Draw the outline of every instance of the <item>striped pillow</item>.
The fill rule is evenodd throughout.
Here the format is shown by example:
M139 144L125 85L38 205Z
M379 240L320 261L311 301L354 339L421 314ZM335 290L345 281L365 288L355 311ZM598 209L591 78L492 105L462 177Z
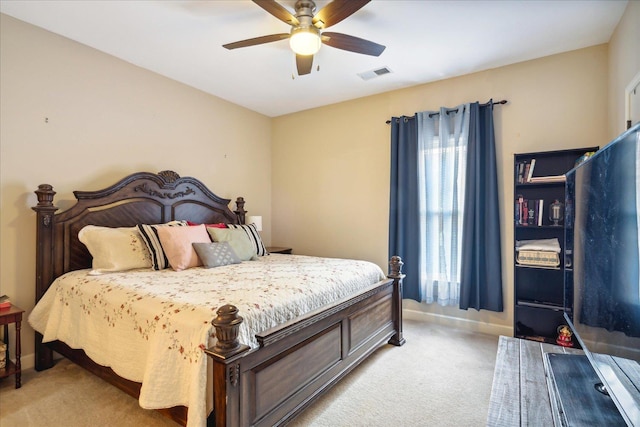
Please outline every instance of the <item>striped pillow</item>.
M269 255L262 241L259 233L255 225L256 224L243 225L227 224L227 228L242 229L245 231L254 247L255 247L257 256L262 256Z
M157 227L173 226L188 226L187 221L172 221L167 223L150 225L146 224L138 224L137 226L144 242L149 250L151 257L152 270L161 270L169 267L170 265L165 253L164 253L157 230Z

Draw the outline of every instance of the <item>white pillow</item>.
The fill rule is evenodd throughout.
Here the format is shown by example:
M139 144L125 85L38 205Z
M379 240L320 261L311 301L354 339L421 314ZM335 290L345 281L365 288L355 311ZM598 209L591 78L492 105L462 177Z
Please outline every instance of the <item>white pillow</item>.
M147 268L152 266L150 254L137 228L133 227L113 228L88 225L79 230L78 238L87 248L93 257L91 274L97 275L112 272L124 271L139 268Z

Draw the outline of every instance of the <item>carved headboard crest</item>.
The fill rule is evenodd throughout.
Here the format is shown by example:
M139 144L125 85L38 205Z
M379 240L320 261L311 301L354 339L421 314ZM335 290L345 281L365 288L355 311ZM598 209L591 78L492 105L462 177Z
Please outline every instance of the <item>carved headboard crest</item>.
M151 189L147 183L144 183L135 187L134 186L134 191L140 191L150 195L164 199L174 199L180 197L184 197L190 194L197 194L191 187L186 187L185 191L181 191L173 193L169 192L161 192Z
M162 178L165 182L170 183L172 183L176 181L180 178L179 174L173 171L169 170L164 170L166 171L159 171L157 175Z

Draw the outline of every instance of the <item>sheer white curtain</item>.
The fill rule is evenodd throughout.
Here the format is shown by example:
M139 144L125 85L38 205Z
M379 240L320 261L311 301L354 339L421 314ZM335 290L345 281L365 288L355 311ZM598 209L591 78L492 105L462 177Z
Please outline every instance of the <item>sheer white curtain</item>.
M469 130L469 104L464 104L453 109L441 108L439 112L421 112L416 114L418 128L419 160L418 164L421 243L421 261L420 282L425 303L436 302L441 305L459 305L462 224L464 205L467 147Z

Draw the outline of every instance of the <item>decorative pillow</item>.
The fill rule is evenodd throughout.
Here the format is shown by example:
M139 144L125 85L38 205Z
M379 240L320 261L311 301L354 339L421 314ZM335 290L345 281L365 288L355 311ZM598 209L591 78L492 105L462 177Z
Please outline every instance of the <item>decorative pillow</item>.
M139 232L136 227L120 228L113 228L88 225L79 230L78 238L87 248L93 257L91 274L100 274L149 267L151 266L151 258L148 250Z
M241 229L245 231L255 249L257 255L262 256L269 255L262 241L259 233L255 225L256 224L241 225L231 224L227 224L227 227L231 229Z
M256 251L254 246L247 235L244 230L236 229L207 228L207 231L215 242L228 242L229 244L237 255L242 261L253 260L257 259Z
M157 232L164 252L170 266L176 271L181 271L185 269L202 265L199 258L192 245L194 243L210 243L211 240L204 225L199 226L181 227L157 227Z
M211 224L203 224L207 227L218 228L227 228L227 225L224 223L213 223ZM201 224L199 223L195 223L190 221L186 221L189 226L196 226Z
M168 226L187 226L186 221L172 221L167 223L150 225L144 224L138 224L137 227L143 240L147 247L151 258L151 267L155 270L161 270L169 267L169 263L165 255L157 232L157 228Z
M209 243L193 243L194 248L203 265L208 268L216 267L240 263L241 261L228 242L211 242Z

